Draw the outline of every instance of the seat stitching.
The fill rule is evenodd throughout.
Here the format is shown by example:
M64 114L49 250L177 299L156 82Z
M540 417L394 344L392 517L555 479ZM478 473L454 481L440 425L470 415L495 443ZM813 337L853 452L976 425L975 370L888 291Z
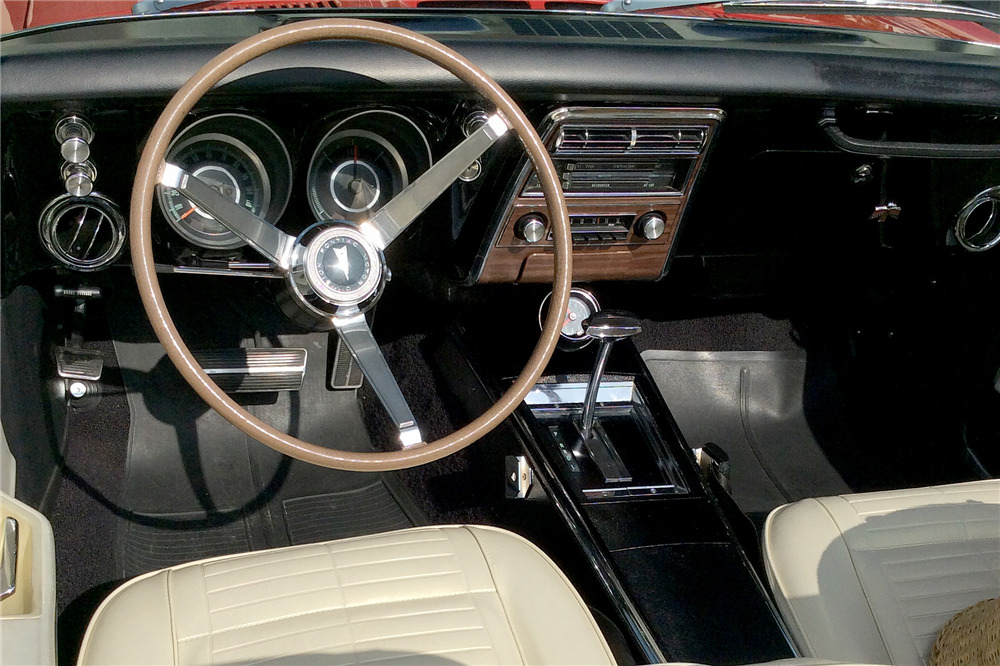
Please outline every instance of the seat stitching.
M341 603L345 606L344 611L344 617L346 621L345 627L350 641L350 648L353 660L357 661L356 637L350 613L347 609L346 599L342 592L339 595ZM324 546L331 565L333 575L335 580L338 584L342 583L336 555L333 550L331 542L326 542Z
M255 568L267 566L282 565L292 562L320 557L325 554L315 548L315 544L308 544L302 546L290 548L285 551L301 548L304 552L294 557L283 557L279 559L272 559L260 556L261 551L244 553L238 558L208 563L202 566L206 569L204 576L208 578L245 571ZM219 565L230 563L241 559L251 560L246 566L231 568L212 572L207 569L220 569Z
M983 541L988 538L978 538L976 539L938 541L929 541L915 542L891 546L878 546L860 547L855 550L863 552L876 552L907 549L910 548L915 548L928 545L962 545L977 541Z
M482 555L491 580L493 583L493 589L497 600L503 612L511 636L513 640L522 664L526 663L524 653L519 638L514 630L506 605L500 593L491 564L491 560L486 551L486 549L478 537L472 530L467 527L463 526L463 528L473 539L479 548Z
M279 595L270 595L265 598L256 599L226 606L222 606L212 609L211 613L220 613L236 609L255 605L255 604L294 597L302 595L338 589L340 585L336 584L322 587L311 587L307 590L303 591L297 591Z
M339 565L337 569L348 569L362 567L367 567L400 562L405 561L411 561L432 559L454 557L454 553L441 553L437 554L433 554L414 556L401 557L383 560L356 563L356 564Z
M372 580L348 583L341 584L342 588L353 588L371 585L430 578L436 577L453 576L462 572L458 570L452 570L454 571L434 572L407 575L388 578L381 578Z
M179 664L179 656L177 652L178 639L174 620L174 616L172 600L171 585L172 570L167 569L166 589L167 593L166 596L168 615L170 619L171 643L173 663L176 666Z
M987 549L980 551L953 553L945 555L922 557L924 558L914 558L895 560L885 560L886 564L916 564L926 562L932 562L973 557L990 556L995 554L994 544L987 544Z
M452 608L433 610L427 610L409 613L399 613L391 615L381 615L377 617L357 620L353 621L358 624L365 623L425 616L461 612L474 612L478 610L474 605Z
M390 639L394 639L411 637L416 636L428 636L438 634L444 634L456 632L481 631L486 628L482 625L476 626L468 626L447 628L404 633L384 636L379 636L378 638L362 639L354 642L357 644L370 643Z
M939 580L984 574L999 573L996 569L972 569L964 571L934 574L901 578L889 578L888 583L895 585L904 585L909 583ZM917 595L904 597L897 597L901 600L915 598L936 596L941 593L925 593ZM988 589L992 586L985 586L977 589Z
M433 656L469 652L491 651L493 649L487 645L480 647L449 648L431 651L423 651L420 655L435 655ZM415 655L407 654L403 654L384 657L356 662L359 664L369 664L399 660L400 659L410 658Z
M207 576L217 576L267 565L280 564L291 561L287 558L273 560L253 562L255 553L259 557L259 553L250 552L243 554L238 558L230 559L224 559L214 562L210 562L205 566L211 566L223 564L244 559L252 560L246 566L234 568L227 568L223 571L207 574ZM403 546L425 543L434 543L446 541L448 539L422 539L420 540L391 542L387 544L375 544L354 548L340 549L335 551L327 549L329 553L336 554L358 552L386 547ZM285 550L302 549L306 551L310 551L316 548L316 544L306 544L292 547ZM320 552L314 553L310 552L290 559L294 560L315 557L324 554Z
M887 655L892 659L893 658L879 619L872 606L871 600L865 585L859 572L852 547L848 543L840 524L825 503L821 502L817 502L823 510L830 518L840 535L840 539L844 544L861 591L864 597L875 626ZM848 506L853 507L848 500Z
M965 610L968 606L964 604L963 606L951 609L938 611L930 613L924 613L915 615L907 616L907 619L917 619L926 618L943 615L950 619L953 616L959 612ZM935 636L939 631L934 631Z
M304 576L308 576L325 573L332 570L328 567L324 567L311 570L280 574L258 579L252 580L223 587L215 588L207 592L211 595L226 592L237 589L280 580Z
M947 519L935 520L928 520L898 525L875 526L867 528L872 532L886 532L917 529L917 528L932 527L943 525L954 525L956 521L956 517L952 517ZM962 518L962 522L966 524L974 524L978 523L989 524L995 523L997 519L987 518Z
M272 641L309 633L325 631L335 628L345 626L347 621L340 623L333 623L327 624L321 627L313 627L296 631L282 633L278 636L271 636L250 641L227 647L217 649L213 649L213 654L218 654ZM333 643L329 644L323 647L331 647L339 645L343 645L351 642L349 639L347 642Z

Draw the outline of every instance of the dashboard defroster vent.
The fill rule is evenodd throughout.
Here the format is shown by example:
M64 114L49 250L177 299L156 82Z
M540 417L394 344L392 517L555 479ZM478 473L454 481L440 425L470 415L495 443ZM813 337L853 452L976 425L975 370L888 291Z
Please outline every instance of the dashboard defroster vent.
M656 155L667 154L698 154L704 146L707 135L706 127L679 127L580 126L568 125L561 128L555 143L554 150L556 155L612 155L635 154Z
M94 271L106 266L116 259L124 246L126 231L124 220L115 204L101 195L92 195L84 197L74 197L67 194L53 200L42 213L39 224L39 233L42 244L53 257L69 268L82 272Z

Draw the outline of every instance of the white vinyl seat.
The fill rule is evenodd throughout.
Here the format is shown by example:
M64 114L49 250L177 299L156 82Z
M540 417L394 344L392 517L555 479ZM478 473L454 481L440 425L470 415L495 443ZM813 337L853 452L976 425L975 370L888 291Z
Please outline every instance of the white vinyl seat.
M958 612L979 601L1000 596L1000 479L933 487L808 499L777 508L766 520L763 538L764 557L768 578L778 606L803 654L826 659L882 664L921 665L928 663L931 647L942 625Z
M581 597L546 555L521 537L491 527L419 527L392 533L222 557L182 565L140 576L117 589L98 609L86 633L79 657L80 664L369 664L614 664L612 653Z

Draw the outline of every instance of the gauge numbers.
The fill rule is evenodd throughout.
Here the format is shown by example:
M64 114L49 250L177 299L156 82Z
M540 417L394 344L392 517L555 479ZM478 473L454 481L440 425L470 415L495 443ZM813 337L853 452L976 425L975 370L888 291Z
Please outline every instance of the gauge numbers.
M246 145L231 137L219 134L200 135L178 146L176 152L168 159L211 186L255 215L260 216L270 203L270 183L259 159ZM245 244L241 239L206 212L201 210L176 190L163 188L160 192L161 204L168 221L185 238L203 247L214 249L232 249Z
M291 162L284 144L275 132L260 120L242 114L219 114L204 118L188 126L171 144L166 159L215 189L256 216L272 221L279 218L289 200L291 181ZM191 245L210 250L233 250L247 243L206 212L200 209L175 189L159 188L158 199L162 213L172 228Z

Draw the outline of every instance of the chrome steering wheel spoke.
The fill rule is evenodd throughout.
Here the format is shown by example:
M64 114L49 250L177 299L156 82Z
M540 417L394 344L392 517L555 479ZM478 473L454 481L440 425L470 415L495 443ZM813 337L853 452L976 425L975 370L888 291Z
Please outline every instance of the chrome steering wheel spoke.
M158 181L159 186L175 189L230 230L271 261L279 270L288 271L293 260L295 238L281 231L274 226L254 215L204 182L180 167L169 163L164 163Z
M489 117L487 121L384 206L369 220L361 223L360 228L379 249L384 249L394 240L479 157L510 129L510 124L497 112Z
M424 441L415 419L371 331L364 314L357 314L349 317L333 317L335 328L354 357L392 420L399 430L399 444L402 449L413 449Z

